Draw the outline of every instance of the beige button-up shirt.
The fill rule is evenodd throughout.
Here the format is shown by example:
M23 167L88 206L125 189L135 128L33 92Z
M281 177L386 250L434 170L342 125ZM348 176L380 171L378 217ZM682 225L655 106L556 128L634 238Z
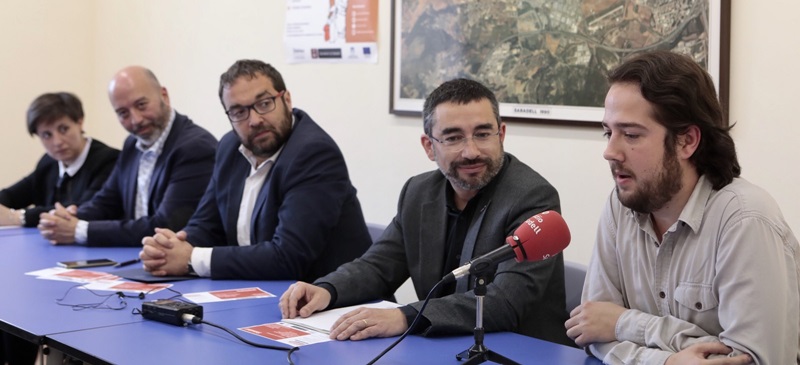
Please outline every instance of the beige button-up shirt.
M777 203L767 192L739 177L720 190L713 190L711 183L701 177L676 223L658 240L649 215L637 213L621 205L616 192L612 192L601 216L596 242L583 293L583 301L608 301L629 308L617 321L615 342L590 345L590 351L607 364L663 364L670 355L698 342L719 341L734 349L731 355L749 353L756 364L800 364L800 247L796 238L784 220Z

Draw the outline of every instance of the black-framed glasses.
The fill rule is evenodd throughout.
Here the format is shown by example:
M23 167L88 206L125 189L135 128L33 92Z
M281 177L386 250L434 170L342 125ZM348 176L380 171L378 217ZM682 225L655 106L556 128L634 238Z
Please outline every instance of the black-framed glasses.
M232 123L238 123L247 120L250 116L250 109L261 115L271 112L276 108L276 99L282 96L286 90L279 92L274 96L271 96L258 100L254 103L249 105L236 106L232 107L225 112Z
M470 137L463 135L452 135L442 138L441 140L436 138L431 135L427 135L430 139L439 143L446 149L456 151L461 150L465 147L468 140L470 139L479 147L485 147L496 136L500 135L500 129L496 132L490 132L482 131L476 132Z

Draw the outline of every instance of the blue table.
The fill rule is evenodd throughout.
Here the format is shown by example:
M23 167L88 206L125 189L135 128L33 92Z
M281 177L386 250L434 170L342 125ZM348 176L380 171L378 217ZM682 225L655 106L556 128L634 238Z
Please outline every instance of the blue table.
M53 246L43 239L35 229L19 229L12 234L0 235L0 289L5 294L0 303L0 328L31 341L42 343L54 349L91 363L140 364L144 363L211 364L236 363L286 364L286 352L256 348L240 342L222 330L206 325L180 327L144 319L131 309L141 307L142 299L126 298L127 308L122 310L89 309L80 311L56 304L55 299L61 297L75 283L38 279L23 273L55 266L57 261L105 258L122 261L137 257L140 248L89 248L78 246ZM559 345L512 333L492 333L486 335L485 343L491 350L524 364L601 364L598 360L586 356L582 350ZM261 343L280 344L235 329L242 327L279 321L278 297L204 304L204 317L208 321L228 327L247 339ZM380 360L378 364L459 364L454 356L474 343L471 336L436 338L410 336ZM296 364L353 364L366 363L396 339L391 338L360 341L335 341L305 346L292 357ZM291 282L287 281L255 281L195 279L173 283L173 289L181 293L254 287L258 287L279 296ZM100 298L85 290L71 290L65 301L72 303L99 302ZM150 300L171 297L174 293L162 291L143 299ZM114 272L115 268L105 267L90 270Z
M24 273L56 266L57 261L82 260L96 258L107 258L118 261L124 261L138 256L139 248L110 248L70 246L54 246L41 237L36 229L30 228L19 234L0 237L0 292L4 293L0 304L0 329L11 333L33 342L41 342L46 335L143 321L140 315L132 313L132 309L141 307L142 300L135 298L124 298L128 306L123 310L91 309L76 311L72 307L57 305L56 300L67 294L62 303L77 304L96 303L105 299L85 290L69 289L77 284L64 281L42 280ZM181 293L199 292L257 286L278 296L288 287L290 281L215 281L207 279L196 279L173 283L173 289ZM230 309L277 302L277 298L261 298L236 301L212 303L205 306L206 311ZM143 300L150 300L172 297L174 293L165 290L148 296ZM108 266L88 269L113 273L116 269ZM110 298L108 303L116 307L119 303L117 298ZM105 295L111 292L96 292Z
M2 226L4 227L0 227L0 237L16 235L23 234L28 234L31 230L26 228L20 227L14 227Z
M221 330L207 325L180 327L157 322L145 321L118 326L50 335L47 339L48 344L54 348L77 356L82 360L92 363L135 364L158 363L215 364L287 364L286 352L257 348L244 344ZM565 364L601 364L598 360L587 356L582 350L559 345L513 333L487 333L484 344L490 349L522 364L540 364L544 365ZM432 338L409 336L376 364L460 364L455 355L470 347L474 341L471 336ZM395 337L360 341L334 341L304 346L291 356L295 364L365 364L393 342ZM259 324L280 321L280 315L276 304L205 313L205 320L233 329ZM237 330L242 337L255 342L282 346L282 344Z

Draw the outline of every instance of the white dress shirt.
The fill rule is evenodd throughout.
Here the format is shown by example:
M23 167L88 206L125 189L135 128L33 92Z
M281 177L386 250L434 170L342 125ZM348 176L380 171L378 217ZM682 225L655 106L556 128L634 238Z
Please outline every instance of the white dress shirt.
M163 149L165 142L169 135L176 116L175 110L171 108L169 121L159 137L151 146L145 147L141 140L138 140L135 146L138 150L142 152L139 163L137 177L137 184L135 214L135 219L137 219L148 216L148 211L149 195L150 191L149 186L154 168L155 164ZM86 244L88 237L88 226L89 222L84 220L79 220L76 227L75 234L75 240L77 244Z

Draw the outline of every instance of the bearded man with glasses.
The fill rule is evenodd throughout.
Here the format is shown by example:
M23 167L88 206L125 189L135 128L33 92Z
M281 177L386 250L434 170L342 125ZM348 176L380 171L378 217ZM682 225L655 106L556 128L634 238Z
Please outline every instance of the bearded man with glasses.
M356 304L391 296L410 276L418 297L421 301L442 277L458 267L503 245L506 238L532 215L549 210L561 210L558 192L543 177L502 148L507 126L501 120L495 95L482 84L465 78L444 82L428 96L424 104L422 146L429 159L437 163L438 169L413 177L407 181L400 195L397 214L381 236L360 259L347 264L311 284L300 282L294 284L281 296L280 309L284 318L306 317L317 311ZM512 331L562 344L575 344L567 337L561 321L567 318L565 299L563 255L558 254L545 261L520 263L510 260L497 265L485 296L484 327L486 331ZM428 304L420 320L412 329L412 333L426 335L471 334L475 326L476 302L473 292L474 276L468 275L441 289ZM423 303L419 301L396 309L359 309L345 314L335 323L330 337L339 340L397 336L407 330Z
M159 228L154 236L143 239L144 247L140 254L146 269L155 275L178 275L191 274L218 279L313 280L334 270L340 265L361 255L372 242L342 154L334 140L303 111L292 107L292 99L279 72L269 64L255 60L238 60L220 77L219 96L233 130L221 138L212 179L197 210L183 231L177 232Z

